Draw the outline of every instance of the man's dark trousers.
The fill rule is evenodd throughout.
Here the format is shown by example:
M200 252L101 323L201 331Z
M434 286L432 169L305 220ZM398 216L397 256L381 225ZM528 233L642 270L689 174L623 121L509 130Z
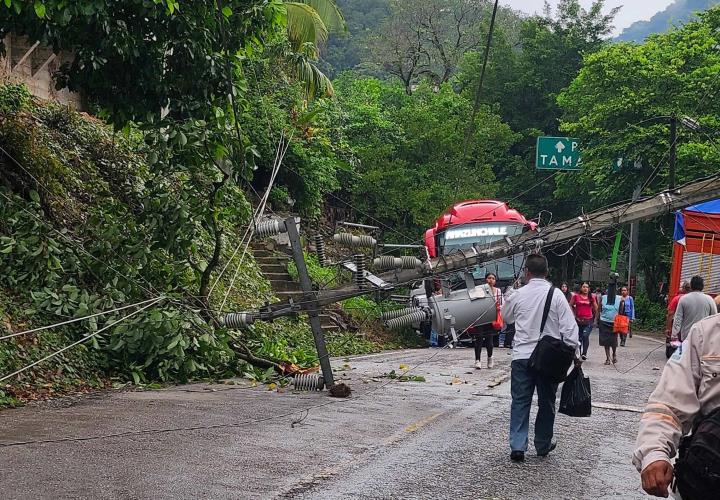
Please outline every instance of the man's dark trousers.
M535 435L534 442L538 455L548 454L552 441L556 409L555 408L556 396L558 385L544 381L532 370L528 367L529 359L511 361L511 393L512 399L510 425L510 443L511 451L527 451L528 441L530 409L534 392L537 387L538 401L538 411L535 423Z

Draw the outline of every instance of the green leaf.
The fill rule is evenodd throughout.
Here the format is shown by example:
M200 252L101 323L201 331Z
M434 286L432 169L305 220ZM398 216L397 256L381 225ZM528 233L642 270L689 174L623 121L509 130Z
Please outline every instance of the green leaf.
M12 0L4 0L5 5L9 8L12 4Z
M182 339L182 335L180 334L179 334L175 336L172 342L168 345L167 350L170 350L177 346L178 344Z
M34 4L34 8L37 16L40 18L44 18L46 14L46 9L45 4L38 0L36 0ZM7 4L7 0L6 0L6 4Z
M222 9L222 11L223 15L227 18L231 17L232 15L232 10L230 7L226 6Z
M41 202L40 201L40 197L37 191L33 190L32 189L29 193L31 200L37 203Z

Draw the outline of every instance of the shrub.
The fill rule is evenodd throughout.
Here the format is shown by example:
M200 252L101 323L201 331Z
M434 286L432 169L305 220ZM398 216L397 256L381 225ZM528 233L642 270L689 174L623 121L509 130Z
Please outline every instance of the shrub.
M26 86L22 84L7 83L0 86L0 115L13 115L27 109L31 102L32 98Z
M635 297L636 319L637 324L642 328L650 330L661 330L665 328L666 310L661 304L651 301L646 294L641 293Z

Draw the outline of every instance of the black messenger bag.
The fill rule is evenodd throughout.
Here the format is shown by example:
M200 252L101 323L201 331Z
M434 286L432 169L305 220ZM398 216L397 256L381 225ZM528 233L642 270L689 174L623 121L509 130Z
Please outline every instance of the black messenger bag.
M543 334L547 321L555 287L551 286L546 299L542 319L540 331L540 338L529 360L529 367L535 371L539 376L550 383L559 384L565 380L575 357L575 349L565 343L561 333L559 339Z

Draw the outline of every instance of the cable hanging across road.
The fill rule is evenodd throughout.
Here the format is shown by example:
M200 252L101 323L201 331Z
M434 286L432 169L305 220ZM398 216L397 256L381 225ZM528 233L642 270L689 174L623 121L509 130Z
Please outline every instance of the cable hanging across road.
M42 444L73 442L80 442L129 436L183 432L229 428L236 428L292 416L331 405L355 401L366 398L375 393L394 383L400 383L400 379L420 367L430 362L443 351L450 348L450 344L436 350L432 355L399 373L397 377L358 395L350 399L336 399L323 403L292 411L266 417L222 424L146 429L133 430L104 434L87 436L67 437L0 443L0 448L6 448ZM463 335L472 325L458 335ZM3 377L1 381L8 377ZM101 332L97 331L94 335Z
M86 320L120 311L152 302L158 302L156 301L166 298L161 296L135 303L96 313L49 325L19 332L3 336L0 336L0 340L4 340L16 337L38 332Z
M41 359L30 364L7 375L0 377L0 382L4 381L17 375L72 348L96 336L102 332L149 308L160 302L163 298L162 297L154 300L137 310L111 323L73 343L54 352L46 356Z

